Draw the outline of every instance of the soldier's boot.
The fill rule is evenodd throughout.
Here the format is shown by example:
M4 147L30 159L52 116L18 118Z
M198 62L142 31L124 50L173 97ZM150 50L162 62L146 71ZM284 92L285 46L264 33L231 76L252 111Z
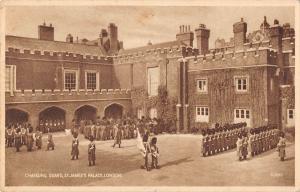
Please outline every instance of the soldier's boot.
M239 161L242 161L242 159L243 158L239 157Z
M254 152L251 152L251 156L253 157L254 156Z
M93 161L93 165L95 165L95 161Z
M284 157L281 157L281 161L284 161Z
M120 145L119 143L119 148L121 148Z
M247 156L243 156L243 159L246 160L247 158Z
M89 166L91 166L91 161L89 161Z

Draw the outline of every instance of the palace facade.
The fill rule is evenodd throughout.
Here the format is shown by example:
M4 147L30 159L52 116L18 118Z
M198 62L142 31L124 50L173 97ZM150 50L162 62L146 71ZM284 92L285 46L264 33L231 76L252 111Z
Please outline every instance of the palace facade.
M71 120L92 119L98 116L119 117L130 114L138 116L160 117L161 112L158 108L157 98L159 93L159 87L164 87L172 101L173 109L177 131L187 132L194 127L207 127L217 123L247 122L248 127L262 126L269 123L276 124L282 128L294 127L295 107L295 88L294 84L295 64L295 33L288 23L281 25L276 19L271 26L265 17L257 31L247 32L247 24L243 19L233 24L233 37L228 41L217 39L214 48L210 48L209 44L210 30L202 23L193 31L187 26L181 25L174 41L153 44L149 42L147 46L130 49L123 49L123 42L118 39L118 27L112 23L106 29L102 29L97 39L91 40L74 38L71 34L66 35L66 42L54 41L54 26L45 24L38 26L38 38L29 38L6 35L6 74L5 81L6 95L6 122L29 121L34 127L38 125L40 120L47 118L59 119L65 121L67 126L71 126Z

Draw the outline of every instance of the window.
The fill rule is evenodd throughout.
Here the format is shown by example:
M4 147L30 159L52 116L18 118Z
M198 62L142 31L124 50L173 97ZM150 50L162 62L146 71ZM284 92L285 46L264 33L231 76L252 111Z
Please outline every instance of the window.
M287 109L287 127L294 127L295 125L295 110L293 109Z
M65 70L64 75L64 85L66 90L77 90L77 71L75 70Z
M152 68L148 68L148 92L149 96L154 96L158 95L159 78L159 67L154 67Z
M235 112L234 117L234 122L237 123L242 122L246 122L248 127L249 125L250 127L250 110L246 109L235 109L234 114Z
M235 77L235 83L236 91L241 92L246 92L248 89L248 77Z
M156 118L157 118L157 109L155 108L151 108L149 112L149 116L151 119Z
M197 90L198 92L202 92L206 93L207 91L207 79L198 79L197 82Z
M97 90L99 90L99 73L94 71L87 71L85 72L86 82L86 89Z
M288 119L294 119L294 109L288 109Z
M196 109L196 116L195 121L198 122L209 122L209 111L208 107L201 107L197 106Z
M16 66L14 65L6 65L5 68L5 91L7 92L11 92L15 90L16 86Z

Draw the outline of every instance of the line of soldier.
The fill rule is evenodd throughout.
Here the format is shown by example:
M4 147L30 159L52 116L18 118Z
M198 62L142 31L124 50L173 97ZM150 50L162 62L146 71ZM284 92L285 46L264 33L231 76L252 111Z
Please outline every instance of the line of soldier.
M218 153L232 149L236 147L236 143L239 134L246 131L246 128L247 124L245 123L227 124L223 126L221 126L217 123L214 128L208 129L204 129L202 130L201 151L202 156L206 157Z
M14 147L16 148L16 152L19 152L21 147L26 144L27 150L28 151L32 151L35 143L35 145L37 149L41 149L42 147L42 137L43 135L38 126L35 133L33 131L33 127L28 123L17 123L15 124L11 124L6 126L5 137L5 143L7 147ZM51 147L52 148L54 149L54 145L52 137L52 134L48 134L47 149L48 151Z
M90 120L89 121L85 121L81 120L79 124L79 128L79 132L84 134L85 138L89 138L91 136L97 140L109 140L116 139L116 136L121 137L121 139L132 139L137 137L137 133L136 129L137 127L142 135L144 133L146 129L153 133L155 129L156 129L158 124L156 119L144 119L146 118L138 119L125 118L123 119L108 119L104 117L104 118L101 119L99 118L94 122ZM75 123L72 127L78 127ZM119 132L120 134L117 133Z
M237 142L237 151L239 159L239 160L246 159L248 154L248 153L253 157L262 153L270 150L276 148L277 145L279 141L279 137L281 133L276 127L275 125L267 125L269 126L264 126L251 129L250 129L249 133L245 132L239 135L239 138Z
M48 133L48 131L53 132L64 131L65 129L65 121L62 119L41 119L39 123L39 127L42 133Z

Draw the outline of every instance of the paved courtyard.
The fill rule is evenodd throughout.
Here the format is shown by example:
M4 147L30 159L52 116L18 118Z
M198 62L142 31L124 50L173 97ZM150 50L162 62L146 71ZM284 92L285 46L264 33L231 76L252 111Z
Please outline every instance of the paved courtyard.
M44 136L43 150L27 152L24 145L19 153L15 153L15 148L6 148L6 177L5 181L7 186L48 186L57 185L78 186L82 185L89 186L148 186L150 185L159 186L251 186L255 185L262 186L289 186L294 185L295 168L294 143L288 143L287 148L287 160L283 162L279 161L277 152L274 150L264 153L252 159L240 162L236 158L236 151L232 150L206 158L200 156L200 144L198 135L162 135L158 136L158 144L160 151L160 162L161 169L148 172L139 168L143 163L142 157L138 151L136 145L136 140L126 140L122 141L122 148L111 148L113 141L96 141L96 166L89 167L87 159L87 149L88 141L80 135L80 153L79 160L70 161L71 143L72 137L64 135L63 133L58 133L53 135L56 146L55 151L45 151L46 143L46 136Z

